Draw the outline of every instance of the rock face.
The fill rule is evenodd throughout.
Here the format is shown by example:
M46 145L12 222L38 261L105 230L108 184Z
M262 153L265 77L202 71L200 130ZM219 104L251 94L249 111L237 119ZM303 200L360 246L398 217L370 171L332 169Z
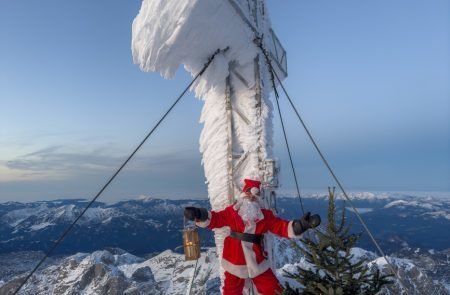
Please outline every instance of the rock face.
M432 277L426 275L426 271L414 264L414 260L390 257L390 260L397 272L403 284L403 286L402 285L397 281L392 285L386 288L388 294L446 294L450 294L448 290L445 289L445 286L433 281ZM379 269L386 273L390 273L388 265L385 263L383 258L379 258L372 262L376 263ZM407 291L406 293L403 287L406 287Z
M444 275L436 279L429 275L429 271L417 265L415 259L411 259L388 256L389 260L397 272L403 284L393 277L393 284L389 285L383 289L382 294L390 295L407 294L433 294L446 295L450 294L449 285L449 277ZM355 259L363 258L367 260L372 271L378 268L382 273L387 274L391 273L390 269L384 258L378 257L375 253L358 248L353 248L352 253ZM300 261L293 264L287 264L277 270L277 275L283 282L287 282L292 286L299 288L303 287L295 281L282 277L285 272L295 273L297 266L306 269L314 269L314 266L308 263L304 259L300 259ZM447 264L447 271L450 266Z
M23 287L19 294L62 294L66 295L85 294L106 294L110 295L129 294L183 294L190 286L195 264L195 261L184 261L184 257L169 250L147 260L126 253L116 254L112 251L103 250L89 254L78 254L67 257L46 267L30 278L29 282ZM195 278L192 287L192 294L218 294L220 283L217 272L218 266L215 249L208 249L199 260ZM26 275L19 275L4 283L0 283L0 295L13 294Z
M95 252L90 254L78 254L59 259L55 259L30 279L19 294L53 294L57 295L94 294L125 294L129 295L148 294L187 294L192 285L191 294L207 294L220 295L219 265L216 254L215 248L207 248L202 254L198 262L193 283L195 261L185 261L184 256L168 250L148 259L140 258L120 250L113 249ZM448 251L444 253L423 253L411 259L392 257L390 259L408 290L408 294L450 294L445 286L450 286L448 276L449 265L440 264L434 259L439 259L443 255L449 255ZM283 239L277 240L275 249L278 257L278 263L288 262L277 269L277 274L281 282L289 281L292 286L302 287L283 277L284 270L293 272L296 266L309 267L293 244L298 242ZM24 278L23 270L28 267L27 272L33 265L30 260L27 265L17 266L21 269L16 272L21 274L11 278L5 283L0 281L0 295L12 294ZM389 272L387 265L384 260L373 253L359 248L354 248L351 253L356 257L365 257L373 267L377 267L384 273ZM397 281L384 290L383 294L404 294L402 287ZM10 260L18 261L19 257L12 254L6 262ZM438 271L444 274L439 276ZM423 263L430 265L419 265Z
M44 256L44 252L38 251L20 251L22 252L17 252L5 254L0 254L0 286L5 282L18 275L29 271L35 267L40 259ZM50 257L43 263L43 267L55 263L58 258Z
M411 260L427 277L433 281L433 285L428 284L429 290L436 290L436 294L446 294L441 287L438 288L436 283L446 287L448 292L450 292L450 248L442 251L428 250L417 248L413 249L409 248L404 248L395 255L398 257ZM422 277L418 277L417 280L422 280Z

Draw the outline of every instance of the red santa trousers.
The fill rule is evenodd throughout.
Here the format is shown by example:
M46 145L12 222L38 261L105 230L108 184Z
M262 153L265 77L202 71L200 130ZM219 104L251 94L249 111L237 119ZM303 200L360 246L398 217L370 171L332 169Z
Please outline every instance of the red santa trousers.
M271 295L280 294L283 289L280 284L278 280L270 268L268 270L256 277L251 279L253 282L258 292L263 295ZM223 289L223 295L242 295L244 286L245 284L245 280L233 275L229 272L225 272L225 279Z

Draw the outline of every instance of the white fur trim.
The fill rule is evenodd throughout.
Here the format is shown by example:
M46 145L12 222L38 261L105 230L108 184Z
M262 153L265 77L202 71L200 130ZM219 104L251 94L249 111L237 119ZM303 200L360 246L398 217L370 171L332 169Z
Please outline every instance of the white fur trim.
M251 278L257 277L259 275L263 273L270 267L270 262L266 259L264 259L259 265L258 262L257 264L255 251L253 249L253 244L254 243L241 241L241 243L243 250L244 255L247 265L248 272L248 276Z
M210 224L211 220L211 213L212 212L208 211L208 219L205 221L196 222L196 225L200 227L205 228Z
M296 235L295 234L293 228L293 221L291 220L288 224L288 237L291 238L296 238L301 237Z
M223 268L223 269L232 274L240 278L244 279L249 278L249 274L248 269L246 265L236 265L224 259L221 260L221 265Z
M243 177L243 179L247 179L256 181L260 181L261 183L261 179L258 174L254 173L250 173L252 174L249 174Z
M265 259L259 264L257 264L255 251L253 249L253 243L241 241L244 256L247 264L249 278L253 278L265 272L270 266L269 260ZM256 227L256 223L250 223L245 226L244 233L255 234Z
M257 196L260 192L259 188L254 187L252 188L251 188L250 192L252 193L250 194Z

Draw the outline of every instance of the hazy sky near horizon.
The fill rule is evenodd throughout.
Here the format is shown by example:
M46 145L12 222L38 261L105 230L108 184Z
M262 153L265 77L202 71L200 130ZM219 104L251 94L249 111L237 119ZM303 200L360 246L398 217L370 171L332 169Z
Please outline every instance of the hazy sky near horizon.
M274 30L287 50L289 75L285 85L336 173L349 190L365 190L450 191L450 1L395 0L363 1L358 0L328 1L268 0ZM181 68L173 80L164 80L158 73L144 73L131 61L131 25L140 8L141 0L61 1L57 0L23 1L0 1L0 201L17 200L21 201L79 197L90 198L95 194L146 134L191 79ZM206 189L198 143L201 127L199 120L202 103L190 93L184 98L142 150L105 193L103 200L114 200L145 195L161 197L206 197ZM334 184L312 147L286 101L282 98L282 107L302 189L322 189ZM293 182L278 118L275 116L275 151L281 162L282 190L292 190Z

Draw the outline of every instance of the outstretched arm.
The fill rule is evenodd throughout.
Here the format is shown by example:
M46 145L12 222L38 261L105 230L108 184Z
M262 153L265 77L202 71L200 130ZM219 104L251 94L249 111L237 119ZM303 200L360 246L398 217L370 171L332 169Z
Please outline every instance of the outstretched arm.
M283 219L278 217L274 216L272 212L270 212L267 217L269 220L268 224L269 226L268 230L277 235L287 238L294 238L299 236L303 233L308 229L313 228L319 225L321 221L319 215L313 215L311 216L310 212L306 213L301 219L289 221Z
M301 219L297 220L293 220L292 226L293 228L294 234L298 236L305 232L307 230L311 228L314 228L320 225L321 221L321 220L320 216L316 214L312 215L311 214L310 212L307 212Z
M206 227L211 229L224 227L225 226L229 226L229 221L228 214L226 210L218 211L208 211L204 208L186 207L184 213L185 217L190 220L195 221L197 226L205 228Z

